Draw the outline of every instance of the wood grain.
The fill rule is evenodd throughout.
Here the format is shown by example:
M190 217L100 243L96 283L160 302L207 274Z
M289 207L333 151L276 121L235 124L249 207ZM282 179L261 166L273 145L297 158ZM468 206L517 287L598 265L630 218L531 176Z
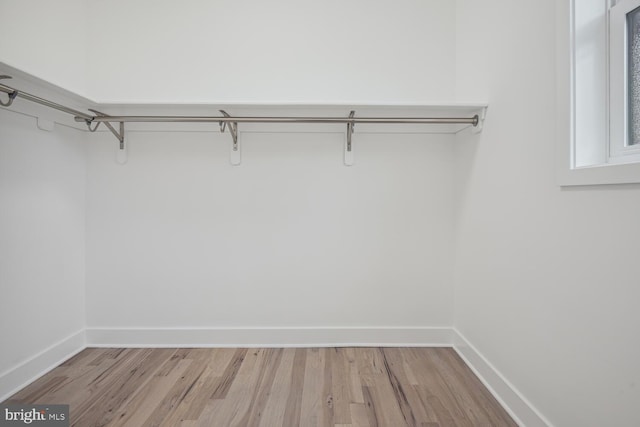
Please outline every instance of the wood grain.
M70 404L71 425L80 427L199 426L306 426L336 427L357 426L419 427L512 426L516 424L451 348L330 348L274 349L86 349L11 397L6 403Z

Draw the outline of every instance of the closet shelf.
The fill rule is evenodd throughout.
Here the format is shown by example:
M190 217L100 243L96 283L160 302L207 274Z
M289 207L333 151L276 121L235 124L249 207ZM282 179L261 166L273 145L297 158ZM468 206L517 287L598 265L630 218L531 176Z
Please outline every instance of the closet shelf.
M346 135L344 153L346 166L353 164L352 139L356 125L359 130L381 132L381 127L397 133L416 132L452 134L468 128L477 133L482 130L487 106L482 104L425 105L411 104L398 105L344 104L318 104L314 105L290 104L227 104L215 106L211 105L97 105L88 101L79 103L76 96L73 108L55 101L6 84L11 76L1 75L0 92L6 94L0 98L0 105L9 108L24 100L64 113L78 124L84 125L88 131L95 132L102 126L113 134L119 143L119 150L125 153L125 124L158 124L162 123L181 124L217 124L221 132L229 131L231 138L231 164L240 164L239 132L241 124L245 131L260 131L251 125L271 126L276 124L309 125L345 125ZM218 110L215 115L209 115L214 109Z

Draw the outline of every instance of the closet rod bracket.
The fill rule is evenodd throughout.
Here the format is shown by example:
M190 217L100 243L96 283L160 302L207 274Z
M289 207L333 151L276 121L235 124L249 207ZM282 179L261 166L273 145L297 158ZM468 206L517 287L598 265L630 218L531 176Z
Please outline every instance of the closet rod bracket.
M100 123L104 123L105 125L118 140L120 150L124 150L125 146L124 142L125 136L124 122L119 122L119 130L116 130L112 124L108 121L100 122L96 122L95 128L91 128L92 120L86 120L87 126L90 132L95 132L100 124ZM106 114L93 109L88 110L92 112L98 117L111 117Z
M352 110L349 115L347 122L347 126L345 142L344 149L344 164L347 166L352 166L354 163L354 155L353 151L352 138L354 131L355 124L355 120L350 120L355 118L355 112L356 111Z
M220 121L219 123L221 132L224 133L228 126L233 142L233 151L238 151L238 122L232 122ZM227 118L232 117L224 110L219 110L222 115Z
M487 111L487 107L482 107L478 114L477 113L474 117L475 122L473 125L471 129L472 133L477 134L478 134L482 132L486 116Z
M12 92L7 93L8 97L8 101L4 102L0 100L0 105L4 107L8 107L11 106L14 100L18 95L18 91L17 90L13 90ZM0 75L0 80L3 79L10 79L13 77L6 75Z
M353 121L351 121L347 123L347 151L351 152L352 150L352 136L354 132L354 129L355 125ZM353 110L352 110L349 115L349 119L353 119L355 115L355 111Z
M224 133L228 127L230 133L232 137L232 143L230 151L230 156L229 160L231 165L237 166L241 164L241 155L239 143L238 125L238 121L229 120L220 120L219 123L221 132ZM225 110L219 110L222 115L227 119L231 117Z

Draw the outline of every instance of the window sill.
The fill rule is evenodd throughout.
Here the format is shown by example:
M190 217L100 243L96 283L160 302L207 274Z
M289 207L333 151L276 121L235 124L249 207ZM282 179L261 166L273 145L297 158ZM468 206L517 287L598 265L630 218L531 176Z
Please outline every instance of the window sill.
M575 186L598 185L629 184L640 183L640 163L628 163L624 164L608 164L572 169L566 168L558 170L557 180L559 186Z

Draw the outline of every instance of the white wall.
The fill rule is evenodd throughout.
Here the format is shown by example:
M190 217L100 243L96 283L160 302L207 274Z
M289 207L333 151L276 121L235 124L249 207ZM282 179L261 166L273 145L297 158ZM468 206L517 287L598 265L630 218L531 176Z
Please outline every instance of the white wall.
M249 0L189 0L177 2L170 0L111 0L106 8L102 0L88 0L88 59L89 97L99 102L176 103L369 103L450 102L454 88L455 34L455 2L435 0L398 0L394 1L340 0L317 1L279 0L265 2Z
M65 343L66 339L83 330L85 321L84 280L85 263L84 252L85 228L85 136L78 131L58 126L55 132L38 131L35 118L4 109L0 111L0 291L0 336L3 340L0 355L0 398L52 363L60 361L54 357L64 357L77 342ZM25 367L24 364L51 346L53 360L43 359Z
M246 134L243 143L247 158L239 168L228 167L228 136L215 133L129 133L131 161L124 168L113 164L113 142L110 134L91 148L89 159L87 267L88 327L343 326L443 326L452 322L451 259L452 213L451 138L417 135L391 136L358 134L358 167L345 169L341 162L342 129L335 134ZM102 102L175 103L381 103L450 102L454 95L455 23L454 2L402 0L398 2L200 1L113 1L108 8L89 0L89 74L92 80L91 97Z
M38 0L0 0L0 15L3 21L0 27L0 61L83 96L87 96L87 50L89 45L87 23L88 6L85 0L68 0L60 1Z
M107 4L99 0L30 1L0 0L0 13L5 22L0 28L0 61L100 103L400 103L447 103L453 98L455 57L455 2L434 0L367 1L363 0L340 1L280 0L265 2L246 0L187 0L178 2L170 0L111 0Z
M87 308L89 328L253 327L448 326L452 321L452 299L451 272L453 224L452 136L424 135L355 134L358 165L346 168L342 162L343 133L242 133L243 165L234 168L228 164L229 135L215 132L129 132L129 162L123 167L114 162L115 141L110 134L94 135L89 147L87 198Z
M215 133L127 133L132 156L127 167L114 165L112 135L90 135L87 217L87 306L89 326L276 326L333 325L440 326L452 323L451 257L452 215L451 137L419 135L358 135L360 165L350 169L341 165L342 132L321 134L246 134L244 144L249 159L238 169L227 165L228 136ZM266 3L250 1L112 1L107 8L103 2L71 0L53 5L6 1L0 3L5 16L31 16L3 29L2 61L100 102L239 103L447 103L454 96L455 8L454 2L404 0L396 2L302 2L287 0Z
M554 25L556 0L529 2L458 0L458 93L462 96L487 96L490 107L485 129L480 138L460 137L456 146L457 212L455 325L505 377L556 426L640 426L637 404L640 400L640 342L637 338L640 315L636 305L640 295L636 256L640 233L637 220L640 209L640 186L587 187L562 190L555 183L555 36Z

